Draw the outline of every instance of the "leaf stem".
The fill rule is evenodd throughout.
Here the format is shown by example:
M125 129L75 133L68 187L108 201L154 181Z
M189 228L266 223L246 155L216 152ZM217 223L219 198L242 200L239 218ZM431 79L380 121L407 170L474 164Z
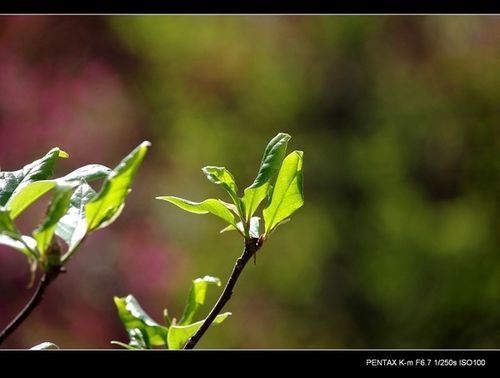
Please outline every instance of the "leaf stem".
M196 333L188 340L183 349L193 349L198 342L205 333L217 316L222 310L225 305L230 299L233 293L234 287L241 273L248 262L262 246L262 242L260 238L249 238L245 240L245 247L241 256L236 261L235 265L223 291L216 303L203 323Z
M0 344L18 328L27 318L37 306L38 306L42 299L45 291L51 282L55 280L61 271L60 266L58 268L45 273L40 280L36 289L33 295L30 300L26 305L11 322L11 323L6 326L0 334Z

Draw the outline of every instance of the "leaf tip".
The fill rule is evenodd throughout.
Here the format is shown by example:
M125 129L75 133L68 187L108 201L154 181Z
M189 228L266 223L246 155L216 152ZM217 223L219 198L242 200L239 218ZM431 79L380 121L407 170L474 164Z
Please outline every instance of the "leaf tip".
M281 139L285 139L287 142L292 138L290 134L281 132L279 133L278 133L276 137L280 138Z
M60 149L59 149L58 153L58 157L61 158L69 158L69 154L66 152Z

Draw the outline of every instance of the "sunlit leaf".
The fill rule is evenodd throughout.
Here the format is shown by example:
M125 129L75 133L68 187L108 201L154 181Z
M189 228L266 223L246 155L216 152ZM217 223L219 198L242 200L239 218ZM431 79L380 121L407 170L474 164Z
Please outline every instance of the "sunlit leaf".
M238 190L233 176L225 167L207 166L202 169L208 180L215 184L220 185L227 191L233 195L237 195Z
M55 233L64 240L68 245L68 253L71 253L79 244L86 234L87 228L85 213L85 205L89 202L96 196L96 192L87 183L81 183L74 192L71 197L69 207L66 214L58 221Z
M265 226L265 234L270 234L279 223L287 218L303 205L304 201L303 196L302 173L303 151L294 151L285 158L279 172L269 205L263 211Z
M190 201L180 198L172 196L162 196L160 197L156 197L157 199L166 201L171 203L186 211L197 214L205 214L210 213L219 217L224 220L230 224L234 225L236 224L234 215L221 201L214 199L208 199L202 202L194 202Z
M112 170L100 164L91 164L77 169L65 176L56 179L48 180L44 180L32 182L26 185L15 193L9 200L7 205L11 211L12 220L18 216L30 205L57 185L75 181L82 181L89 182L106 177Z
M160 325L153 320L142 308L137 301L131 294L126 297L114 297L114 301L118 311L118 314L132 341L134 341L133 336L139 344L143 342L155 346L166 345L167 334L168 328ZM136 331L132 331L136 329L142 332L142 340L136 339L139 337Z
M17 229L12 220L10 216L10 211L4 207L0 207L0 244L8 246L21 252L31 259L31 258L36 259L38 255L36 249L36 241L28 236L23 236Z
M29 350L48 350L52 349L52 350L56 349L60 349L57 345L51 342L44 342L34 346Z
M291 138L290 134L282 133L278 133L268 144L264 152L260 167L255 180L249 187L244 190L244 195L242 199L245 209L245 214L247 219L253 215L262 201L266 198L267 191L271 181L278 172L285 156L288 142Z
M0 206L8 206L8 201L27 185L33 182L50 178L53 174L53 169L55 162L58 158L64 158L68 157L68 154L58 148L53 148L43 157L27 165L19 170L10 172L8 171L0 171Z
M89 231L105 227L112 223L123 208L125 200L131 189L132 182L139 167L151 143L145 141L124 158L121 162L107 177L100 192L85 207L88 230Z
M250 227L249 232L251 237L254 238L258 238L260 235L260 217L252 217L250 221ZM239 231L240 233L244 233L243 227L243 223L241 221L234 225L230 225L221 230L220 233L222 233L230 231Z
M197 311L205 302L207 291L208 285L212 284L213 285L220 286L221 282L219 278L214 277L210 276L205 276L202 278L198 278L192 281L192 286L189 293L187 302L183 313L181 318L178 323L180 325L185 325L191 323Z
M65 185L58 185L56 188L46 216L42 224L38 228L34 230L33 235L37 243L37 248L41 255L43 255L49 246L52 240L58 222L65 213L69 205L72 192L74 188L74 185L63 184Z
M10 215L10 210L3 207L0 207L0 233L10 235L14 234L18 236L19 232L13 222Z
M181 349L191 336L193 336L196 332L201 326L205 320L201 320L192 324L186 325L173 325L169 328L168 335L168 349ZM216 316L212 324L213 325L217 325L223 322L227 317L231 315L230 311Z
M36 250L36 241L32 238L28 236L13 237L11 236L0 234L0 244L10 247L19 251L26 255L30 260L37 259L38 257Z

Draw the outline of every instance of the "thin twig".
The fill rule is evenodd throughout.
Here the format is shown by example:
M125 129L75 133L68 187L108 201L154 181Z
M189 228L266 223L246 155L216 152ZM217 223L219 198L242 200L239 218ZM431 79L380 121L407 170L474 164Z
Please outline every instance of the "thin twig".
M58 276L61 271L60 269L56 269L58 270L53 270L44 274L40 280L38 285L33 295L30 300L26 305L10 324L8 324L0 334L0 344L21 325L42 300L44 292L52 281Z
M236 261L235 265L223 291L215 305L197 332L188 340L183 349L193 349L220 312L221 312L224 306L230 299L233 293L233 289L241 273L249 260L259 249L262 245L261 239L251 238L246 241L244 250L241 256Z

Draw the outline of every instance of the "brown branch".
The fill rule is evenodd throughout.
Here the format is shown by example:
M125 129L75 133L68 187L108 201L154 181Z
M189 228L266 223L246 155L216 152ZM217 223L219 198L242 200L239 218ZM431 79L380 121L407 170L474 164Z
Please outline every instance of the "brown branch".
M44 274L40 280L36 289L33 295L30 300L23 309L19 313L10 324L8 324L0 334L0 344L21 325L42 300L44 292L52 281L56 279L62 269L58 268L50 271Z
M205 333L217 316L222 310L224 306L230 299L233 293L233 289L241 273L248 262L255 254L262 245L262 241L257 238L251 238L245 241L245 247L243 253L236 261L235 265L223 291L215 305L197 332L188 340L183 349L193 349L198 342Z

